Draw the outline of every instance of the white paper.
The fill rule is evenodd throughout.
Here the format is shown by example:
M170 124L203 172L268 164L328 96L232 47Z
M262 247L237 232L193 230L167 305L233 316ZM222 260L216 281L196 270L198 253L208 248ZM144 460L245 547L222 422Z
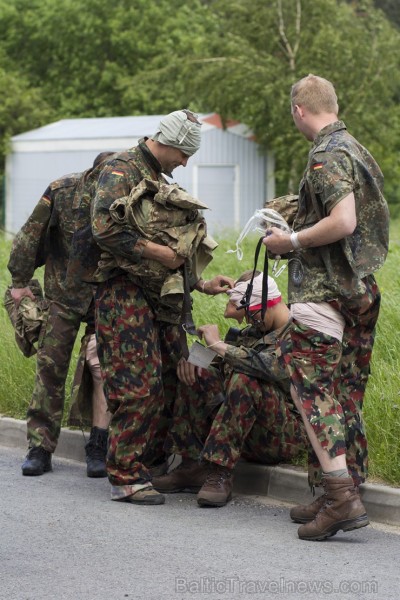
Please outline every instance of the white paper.
M206 347L199 343L200 342L195 341L191 347L189 353L188 362L196 366L203 368L207 368L215 357L217 353L211 349Z

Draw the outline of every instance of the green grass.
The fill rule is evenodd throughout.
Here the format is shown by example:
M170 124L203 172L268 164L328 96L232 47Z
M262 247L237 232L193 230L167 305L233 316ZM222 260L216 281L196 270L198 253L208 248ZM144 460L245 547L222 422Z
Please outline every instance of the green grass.
M34 383L36 367L36 360L35 356L28 358L24 357L14 341L14 332L3 304L5 290L11 282L11 276L7 269L7 264L11 247L11 241L7 239L0 232L0 296L1 300L0 313L0 328L1 332L0 355L0 414L16 418L25 419L32 393ZM82 333L77 336L70 368L66 384L66 409L64 413L63 426L67 421L69 402L69 393L71 389L74 370L77 361L80 345L80 339L83 335L84 327L82 325ZM39 269L34 273L43 285L43 269Z
M382 295L382 302L371 368L371 372L365 400L364 411L370 455L370 475L396 485L400 485L400 316L399 310L400 300L400 279L399 275L400 253L400 222L396 221L392 227L391 234L390 251L385 265L377 274L377 279Z
M371 368L371 374L365 400L364 415L367 429L370 457L370 473L373 480L380 480L400 487L400 318L399 314L400 296L399 276L400 252L400 219L392 222L390 251L385 265L377 275L382 294L382 305ZM35 357L25 359L15 345L13 331L5 310L0 306L0 326L2 332L0 350L1 375L0 380L0 414L24 419L31 395L35 371ZM226 250L235 248L236 234L226 234L215 252L214 259L205 272L204 277L208 279L219 273L236 277L243 271L253 267L255 241L245 239L243 260L239 262L234 254L227 254ZM228 322L222 317L227 298L223 295L213 297L194 293L194 318L196 325L215 323L219 325L222 336L233 322ZM0 293L2 298L11 278L6 267L11 243L0 235ZM77 341L67 382L67 397L79 347ZM287 275L285 270L277 282L286 300ZM258 266L262 269L263 255Z

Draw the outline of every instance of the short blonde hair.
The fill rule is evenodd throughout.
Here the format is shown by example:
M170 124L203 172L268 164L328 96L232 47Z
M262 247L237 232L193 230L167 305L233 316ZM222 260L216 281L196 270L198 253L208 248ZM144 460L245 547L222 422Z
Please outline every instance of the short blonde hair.
M339 109L336 92L332 83L324 78L311 74L309 75L301 79L292 86L291 93L291 101L292 111L295 105L303 106L315 115L325 112L338 115Z

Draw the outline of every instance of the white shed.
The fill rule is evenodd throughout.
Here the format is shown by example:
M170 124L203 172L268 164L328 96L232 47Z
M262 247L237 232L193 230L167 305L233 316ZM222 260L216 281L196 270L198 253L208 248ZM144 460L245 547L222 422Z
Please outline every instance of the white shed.
M6 160L6 190L5 203L6 231L16 233L24 223L50 182L68 173L82 171L90 167L98 152L125 150L137 144L138 140L155 132L162 115L145 116L71 119L59 121L37 129L15 136L11 140L11 151ZM201 115L202 129L202 141L200 150L190 159L187 166L176 168L172 178L194 196L199 198L211 208L206 214L209 231L214 234L226 228L241 228L257 208L263 207L265 200L275 197L273 154L261 155L253 136L246 126L237 122L229 122L224 130L218 114Z

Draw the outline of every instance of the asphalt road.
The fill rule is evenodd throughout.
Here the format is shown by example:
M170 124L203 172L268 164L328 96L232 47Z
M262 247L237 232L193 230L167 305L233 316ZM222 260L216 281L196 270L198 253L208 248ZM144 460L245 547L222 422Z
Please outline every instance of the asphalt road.
M375 525L354 532L340 533L324 542L305 542L297 539L297 526L290 521L287 506L269 504L261 498L237 497L226 507L219 509L198 508L194 495L186 494L169 495L164 506L142 507L109 501L109 486L106 479L88 479L81 463L55 458L53 472L40 477L22 477L20 467L24 454L20 449L0 447L0 600L177 600L294 599L387 600L399 598L398 556L400 547L400 529Z

